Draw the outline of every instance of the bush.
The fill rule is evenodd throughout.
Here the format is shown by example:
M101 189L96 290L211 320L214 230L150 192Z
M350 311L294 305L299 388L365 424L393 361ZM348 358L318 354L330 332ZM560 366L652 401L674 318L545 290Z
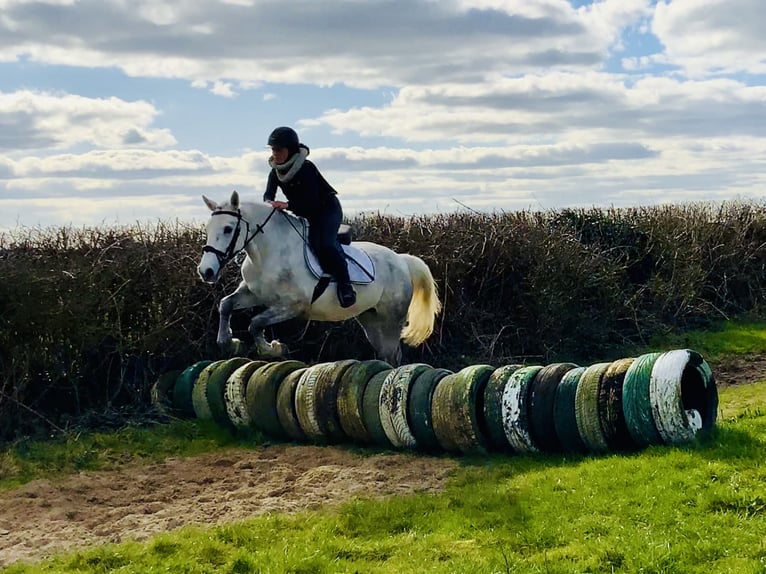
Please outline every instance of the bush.
M474 363L506 364L513 362L592 361L616 357L625 346L644 342L659 332L707 325L713 320L746 313L757 315L763 307L766 281L766 210L759 204L727 203L626 209L436 215L407 218L368 214L352 220L356 239L375 242L423 257L437 280L445 307L432 338L418 349L405 349L404 360L455 369ZM218 301L239 283L238 267L231 263L217 287L205 286L195 275L204 236L203 228L176 222L126 228L16 229L0 238L0 441L68 426L86 415L147 411L150 387L160 373L220 355L215 343ZM287 321L266 333L286 342L294 358L310 362L374 356L355 321L335 325ZM233 316L235 335L248 342L247 326L252 312L240 311Z

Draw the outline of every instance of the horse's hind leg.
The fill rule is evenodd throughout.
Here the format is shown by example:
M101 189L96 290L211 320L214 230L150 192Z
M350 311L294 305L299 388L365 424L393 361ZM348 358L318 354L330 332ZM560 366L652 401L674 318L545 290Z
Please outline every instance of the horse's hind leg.
M389 317L383 316L373 309L365 312L358 316L357 320L363 328L368 339L375 350L379 358L386 361L393 366L398 366L401 361L400 335L402 327L402 323L398 320L393 320Z

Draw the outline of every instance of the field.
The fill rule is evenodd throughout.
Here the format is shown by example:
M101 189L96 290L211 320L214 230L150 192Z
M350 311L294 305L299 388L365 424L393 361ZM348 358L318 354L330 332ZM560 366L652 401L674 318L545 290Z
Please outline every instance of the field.
M500 456L469 458L240 440L209 425L187 420L152 428L127 427L115 433L88 433L59 441L23 442L5 450L0 461L0 561L11 572L527 572L766 573L766 401L766 324L726 323L720 331L699 331L656 343L657 348L694 347L711 361L721 392L718 428L707 441L682 448L653 447L638 453L597 456ZM54 551L56 558L38 561Z
M8 572L517 572L766 573L766 272L766 209L761 204L731 203L631 209L448 215L406 219L373 214L353 221L357 237L421 256L432 269L445 307L433 336L421 347L405 350L404 360L457 370L471 364L541 364L570 361L585 365L653 351L688 347L698 351L711 363L721 391L718 425L710 438L683 448L652 447L642 452L601 456L490 456L478 458L268 442L262 436L238 437L199 421L179 420L153 410L149 390L159 374L216 356L217 303L238 281L236 265L229 266L222 283L210 289L194 276L203 239L201 228L163 222L151 228L22 230L0 237L0 519L0 566ZM373 356L354 322L328 325L297 321L276 326L267 334L287 342L291 358L310 363ZM233 316L234 333L246 340L247 313Z

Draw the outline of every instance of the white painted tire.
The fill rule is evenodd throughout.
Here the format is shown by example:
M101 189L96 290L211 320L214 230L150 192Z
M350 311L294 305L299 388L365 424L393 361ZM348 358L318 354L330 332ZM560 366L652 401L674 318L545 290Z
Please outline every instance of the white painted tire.
M503 428L509 443L514 450L519 453L533 453L539 451L532 439L530 432L528 412L528 394L529 386L536 375L544 367L540 366L526 366L517 370L510 375L504 389L502 397L502 414Z
M263 361L251 361L235 370L229 377L226 382L224 394L224 400L228 417L231 422L238 430L246 430L250 428L251 420L248 410L246 400L246 390L249 379L253 372L267 363Z
M652 369L649 388L649 395L653 418L658 432L667 445L679 445L693 441L703 425L701 414L697 409L686 409L683 404L682 387L682 380L687 369L693 369L701 378L703 385L714 384L712 372L708 364L703 360L693 367L690 362L693 351L686 349L667 351L658 357Z

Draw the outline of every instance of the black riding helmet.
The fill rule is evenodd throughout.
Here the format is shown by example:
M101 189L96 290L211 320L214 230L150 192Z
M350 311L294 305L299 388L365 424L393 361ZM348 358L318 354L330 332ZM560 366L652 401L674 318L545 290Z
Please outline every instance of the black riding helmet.
M291 150L297 150L299 143L299 139L297 134L291 127L281 126L283 127L278 127L272 131L268 139L268 146L273 147L278 147L287 148Z

